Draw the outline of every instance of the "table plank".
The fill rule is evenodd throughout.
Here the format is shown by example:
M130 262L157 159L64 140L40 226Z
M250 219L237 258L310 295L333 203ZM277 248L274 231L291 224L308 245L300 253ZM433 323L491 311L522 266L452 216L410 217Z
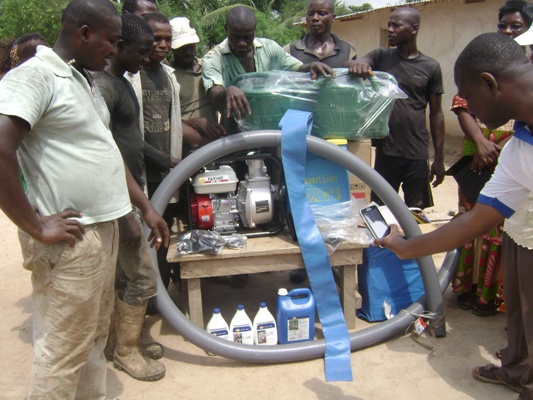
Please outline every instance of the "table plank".
M242 249L223 249L222 253L217 255L201 254L193 254L181 255L176 251L177 236L172 236L167 257L168 262L177 262L192 261L198 259L205 260L208 258L213 259L240 258L253 257L265 255L270 256L274 255L272 250L275 250L275 255L294 254L300 254L300 249L298 243L288 236L283 234L258 238L252 238L248 239L246 248ZM342 242L337 251L347 249L360 249L368 247L367 245L352 243Z
M271 250L268 255L262 254L252 253L245 257L237 258L205 258L181 261L180 268L180 275L182 279L200 278L231 275L291 270L304 268L303 260L300 253L292 254L273 254ZM362 249L351 249L347 250L339 250L330 257L330 264L333 266L356 265L362 263Z

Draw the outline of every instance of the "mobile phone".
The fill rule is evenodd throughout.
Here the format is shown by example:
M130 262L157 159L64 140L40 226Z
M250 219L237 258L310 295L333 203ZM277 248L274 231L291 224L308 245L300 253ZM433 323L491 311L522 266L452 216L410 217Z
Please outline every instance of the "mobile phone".
M384 218L377 205L372 204L368 206L361 209L360 214L363 220L367 226L372 235L375 239L382 238L386 236L390 233L390 228Z

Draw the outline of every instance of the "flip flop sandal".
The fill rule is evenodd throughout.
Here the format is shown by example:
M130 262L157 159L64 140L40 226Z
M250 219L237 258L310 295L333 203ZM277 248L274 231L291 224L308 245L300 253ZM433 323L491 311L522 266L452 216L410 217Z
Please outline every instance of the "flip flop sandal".
M475 293L476 292L471 291L470 292L466 292L461 294L457 296L457 299L458 307L464 310L468 310L472 309L477 302L477 297Z
M495 384L504 385L508 388L518 393L522 392L522 388L520 385L507 382L500 378L495 372L501 368L491 364L487 364L489 365L475 367L472 371L473 377L483 382Z
M492 302L490 302L486 304L477 303L477 304L473 306L472 311L473 314L479 316L483 316L481 317L496 315L498 312L498 306Z

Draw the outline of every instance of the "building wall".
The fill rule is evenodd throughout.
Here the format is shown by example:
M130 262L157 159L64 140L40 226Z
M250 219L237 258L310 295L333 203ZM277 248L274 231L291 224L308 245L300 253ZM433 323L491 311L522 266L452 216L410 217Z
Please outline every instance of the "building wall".
M418 47L421 52L437 60L441 65L445 91L442 102L447 137L448 141L459 142L463 135L456 118L455 114L450 111L451 100L456 93L456 89L453 78L453 69L454 63L459 54L469 41L481 33L496 31L496 27L498 20L498 9L504 4L506 0L486 0L476 3L466 4L464 0L445 0L441 2L423 4L415 6L421 12L421 23L418 38ZM342 17L334 22L332 31L341 38L352 43L356 47L359 57L381 45L386 47L386 34L382 33L387 29L388 16L393 8L387 8L373 11L364 15L362 19L342 21Z

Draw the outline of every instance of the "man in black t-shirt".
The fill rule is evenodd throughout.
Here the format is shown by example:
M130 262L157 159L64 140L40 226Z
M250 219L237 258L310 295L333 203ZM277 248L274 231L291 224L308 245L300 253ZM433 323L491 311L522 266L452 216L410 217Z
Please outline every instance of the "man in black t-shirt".
M402 7L394 10L390 15L388 25L388 43L395 48L379 48L354 61L350 61L345 64L353 74L364 77L372 76L372 70L385 71L394 76L398 82L399 87L408 95L407 99L396 100L389 122L389 134L386 138L372 141L376 148L375 170L381 174L397 192L402 187L405 203L410 207L426 208L433 205L430 183L433 180L433 187L438 186L444 179L443 149L444 145L444 118L441 106L441 101L443 90L442 75L439 63L418 51L416 44L420 21L420 14L415 8ZM434 160L429 169L428 163L429 137L426 126L426 108L429 103L430 128L434 149ZM372 199L377 202L382 202L373 192Z
M157 277L150 258L147 244L143 239L140 212L134 208L133 212L120 219L120 240L117 263L117 277L114 288L122 292L115 300L114 320L105 350L106 358L113 360L115 367L126 372L135 379L144 380L157 380L165 375L165 365L150 358L159 358L164 354L161 344L154 343L141 347L141 332L149 299L157 295ZM144 173L145 169L144 158L145 145L139 119L140 106L133 88L124 76L125 72L137 73L146 61L153 44L153 35L150 26L139 16L132 14L122 14L122 38L117 44L118 51L104 71L95 74L95 79L110 112L110 129L124 160L136 182L141 188L145 187Z

